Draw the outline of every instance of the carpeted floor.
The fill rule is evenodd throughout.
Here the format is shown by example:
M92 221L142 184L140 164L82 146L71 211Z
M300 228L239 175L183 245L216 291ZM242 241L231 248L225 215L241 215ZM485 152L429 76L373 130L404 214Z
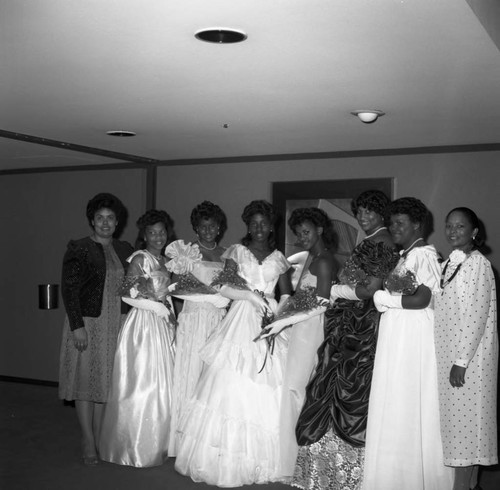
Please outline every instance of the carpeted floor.
M142 490L200 490L217 488L201 483L195 483L175 472L172 459L162 466L142 469L121 466L108 463L101 463L95 467L87 467L80 463L79 438L79 430L74 408L63 404L57 397L57 389L53 387L4 381L0 381L0 489L5 490L116 490ZM500 490L500 466L484 469L481 482L483 490ZM253 485L252 488L263 490L291 490L289 486L277 483L265 485Z

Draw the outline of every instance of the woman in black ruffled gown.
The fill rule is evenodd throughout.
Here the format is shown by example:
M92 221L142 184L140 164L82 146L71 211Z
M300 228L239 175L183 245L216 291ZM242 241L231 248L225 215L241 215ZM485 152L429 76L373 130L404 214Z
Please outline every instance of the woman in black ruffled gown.
M325 313L325 340L318 350L319 361L314 375L307 387L305 402L296 427L297 440L300 447L292 485L305 489L319 489L356 490L361 489L365 434L371 378L375 353L379 315L371 299L376 290L381 288L383 280L396 264L399 257L395 250L390 234L384 224L386 209L390 201L381 191L366 191L354 200L351 206L360 226L366 234L365 239L356 247L339 275L339 284L332 286L331 297L334 306Z

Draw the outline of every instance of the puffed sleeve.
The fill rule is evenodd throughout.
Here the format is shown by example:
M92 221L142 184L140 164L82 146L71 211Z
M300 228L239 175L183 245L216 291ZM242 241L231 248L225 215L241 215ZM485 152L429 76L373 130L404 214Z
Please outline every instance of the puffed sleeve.
M284 273L289 269L291 268L291 264L282 253L278 251L276 255L277 255L276 260L278 271L280 275Z
M434 295L441 291L440 286L441 269L438 260L438 255L436 249L432 246L425 246L413 249L408 255L405 264L406 268L414 273L418 285L424 285L431 290Z
M81 312L80 299L80 289L82 285L82 276L84 268L84 250L75 241L71 240L68 244L63 260L61 287L61 292L66 311L68 317L71 331L73 330L84 327L83 317Z
M224 260L230 259L236 263L240 263L240 257L242 252L242 248L243 246L239 244L233 244L226 249L220 257Z
M460 323L459 328L460 334L457 345L454 364L466 368L474 356L483 337L488 320L492 298L495 290L494 277L490 263L482 254L474 253L462 265L461 274L454 280L460 280L461 289L459 306L462 310L459 319Z

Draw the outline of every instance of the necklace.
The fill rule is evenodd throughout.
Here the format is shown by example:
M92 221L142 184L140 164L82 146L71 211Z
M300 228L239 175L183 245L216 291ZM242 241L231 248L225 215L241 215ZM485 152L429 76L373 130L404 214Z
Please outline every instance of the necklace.
M160 262L162 261L163 257L161 254L158 256L154 255L153 253L148 250L146 250L150 255Z
M409 247L401 251L400 254L402 256L406 256L409 251L414 247L414 245L420 241L423 241L423 238L419 238L413 242Z
M217 248L217 243L214 243L214 246L211 248L206 246L201 243L199 239L197 241L200 246L205 249L211 251L215 250L216 246Z
M445 280L445 275L450 261L448 260L444 267L442 272L441 275L440 284L440 288L443 289L453 280L458 273L460 269L462 264L459 264L448 280Z
M365 240L370 238L374 236L380 231L388 228L384 226L381 227L377 228L375 231L368 235L364 237Z

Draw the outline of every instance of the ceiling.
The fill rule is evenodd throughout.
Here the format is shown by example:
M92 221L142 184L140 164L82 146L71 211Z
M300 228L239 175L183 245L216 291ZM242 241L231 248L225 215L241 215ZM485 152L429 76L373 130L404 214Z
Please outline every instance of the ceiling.
M0 0L0 171L122 162L171 162L271 155L287 159L287 155L464 145L500 145L500 1L494 0L101 0ZM197 41L193 33L206 27L228 27L245 31L249 38L242 43L225 45ZM368 108L387 112L375 124L363 124L350 112ZM128 130L138 134L130 138L107 136L109 130Z

